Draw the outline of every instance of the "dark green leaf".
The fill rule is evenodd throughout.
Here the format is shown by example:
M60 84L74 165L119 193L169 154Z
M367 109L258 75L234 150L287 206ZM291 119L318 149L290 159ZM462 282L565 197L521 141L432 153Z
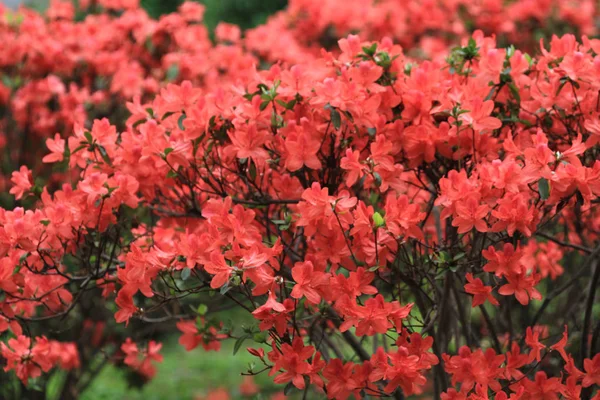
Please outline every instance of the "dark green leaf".
M169 117L175 113L171 111L166 113L165 113L162 118L162 120L164 120L168 118Z
M546 178L541 178L538 182L538 189L540 196L541 199L544 200L548 199L549 195L550 188L549 187L549 183Z
M511 84L508 84L509 89L511 92L511 93L519 105L521 101L520 94L515 84L513 83L509 83Z
M185 128L183 124L184 120L188 117L184 114L183 114L179 117L178 122L178 126L181 131L185 130Z
M227 293L231 288L232 287L228 284L230 283L225 283L220 289L220 294L223 295Z
M372 57L373 56L375 55L377 48L377 43L374 43L370 46L364 46L362 49L365 54Z
M331 110L331 122L336 130L340 128L341 126L341 116L339 112L333 108Z
M106 164L111 165L112 165L112 163L104 147L100 145L98 145L98 149L100 153L102 158Z
M236 340L236 341L233 348L233 353L234 355L238 352L245 340L249 338L250 336L249 334L245 334Z
M191 269L189 268L184 268L181 273L181 279L184 281L188 279L191 275Z

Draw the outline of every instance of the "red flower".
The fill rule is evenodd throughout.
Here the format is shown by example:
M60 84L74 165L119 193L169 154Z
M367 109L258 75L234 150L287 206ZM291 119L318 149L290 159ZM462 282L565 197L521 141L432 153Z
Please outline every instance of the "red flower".
M213 275L210 286L214 289L222 286L227 283L233 271L233 268L227 264L224 257L220 253L212 252L210 257L210 261L205 264L204 269L209 273Z
M477 199L473 197L469 197L465 201L456 203L456 217L452 220L452 225L458 228L458 234L466 233L470 231L474 228L480 232L487 232L488 228L484 219L488 214L490 208L486 205L480 205Z
M464 287L466 292L474 295L472 307L476 307L483 304L488 301L493 305L498 306L499 302L491 295L492 287L483 285L483 282L478 278L474 278L471 273L467 273L466 278L468 282Z
M600 354L596 354L592 359L584 359L584 366L585 374L583 378L582 384L584 387L588 387L592 385L600 385Z
M529 356L529 362L535 360L540 363L541 357L541 351L547 347L540 343L539 340L540 332L536 330L535 332L532 328L528 327L526 331L526 337L525 342L531 349Z
M558 351L561 356L565 362L569 362L569 358L565 350L565 346L567 345L568 339L568 327L569 326L565 325L565 329L563 333L563 335L560 341L549 347L553 350Z
M304 296L310 302L315 304L319 303L321 299L321 295L319 292L320 287L327 284L329 280L329 275L319 271L315 271L312 262L308 261L303 263L296 263L292 270L292 276L296 282L291 293L291 296L296 299L300 299Z
M13 187L11 188L10 193L14 195L17 200L21 199L25 193L33 187L32 182L32 172L25 166L21 166L18 172L16 171L12 173L11 183L13 183Z
M268 375L273 375L282 370L284 371L275 377L274 382L278 384L282 384L291 381L296 388L301 389L305 389L304 375L308 375L312 369L306 360L312 356L315 350L313 346L304 346L301 338L298 337L293 341L292 345L284 344L281 347L281 354L276 349L269 353L269 359L275 363Z

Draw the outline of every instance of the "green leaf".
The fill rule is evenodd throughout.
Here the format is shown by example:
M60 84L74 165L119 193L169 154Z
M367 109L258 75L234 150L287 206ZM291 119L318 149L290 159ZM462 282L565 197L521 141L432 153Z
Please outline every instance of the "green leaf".
M295 387L292 382L290 382L285 386L284 391L284 395L287 396L294 390L295 390Z
M178 122L178 126L181 131L185 130L185 125L184 127L183 123L187 117L185 114L183 114L179 117Z
M169 81L174 81L178 77L180 70L179 72L179 67L177 64L173 64L167 69L166 74L166 79Z
M374 180L377 187L381 186L382 182L382 178L378 172L374 172L373 175Z
M144 46L148 51L149 53L153 54L155 50L155 47L150 36L148 36L144 42Z
M256 167L254 163L253 163L249 166L248 170L248 174L252 180L255 180L257 176L257 172Z
M208 311L208 307L204 304L199 304L196 311L200 316L206 315L207 311Z
M561 91L568 81L568 78L566 77L562 78L561 77L560 82L561 82L555 94L555 96L559 96L558 95Z
M50 223L50 221L48 220L41 220L40 223L45 226L48 226Z
M230 289L231 291L231 285L230 287L229 283L225 283L220 289L220 294L222 295L226 294Z
M467 47L471 49L475 49L477 46L477 44L474 38L472 36L468 41L468 45Z
M372 217L376 228L377 228L381 227L385 225L385 221L381 214L379 212L375 212Z
M238 352L245 340L249 338L250 336L249 334L245 334L236 340L236 341L233 348L233 355L234 355Z
M254 333L252 337L255 342L260 343L266 343L268 334L267 332L257 332L259 333Z
M453 257L453 261L457 261L465 257L467 253L461 252L457 254Z
M538 182L538 189L540 196L541 200L547 200L549 196L549 190L550 192L549 183L546 178L541 178Z
M438 264L444 264L450 260L450 257L448 253L444 251L440 251L437 255L437 256L434 260L435 263Z
M188 279L191 275L191 269L189 268L184 268L181 273L181 279L184 281Z
M171 147L167 148L164 151L164 153L165 157L173 151L173 148L169 148Z
M487 101L492 99L496 91L496 86L492 87L490 91L486 97L485 97L484 101Z
M165 113L162 118L163 121L175 113L171 111L166 113Z
M291 100L290 102L286 102L279 99L277 99L276 102L287 110L292 110L294 107L297 101L296 99Z
M100 153L102 158L107 165L112 165L112 163L104 147L100 145L98 145L98 149Z
M511 93L519 105L521 102L521 98L518 89L514 83L509 83L508 86Z
M377 44L376 42L369 46L364 46L362 49L365 54L372 57L373 56L375 55L377 48Z
M19 264L21 264L25 262L27 258L30 254L31 253L27 252L23 254L22 254L19 259Z
M67 375L66 371L60 370L56 370L50 377L46 385L46 400L59 400L60 398L61 390L64 384Z
M341 116L339 112L333 108L331 110L331 122L336 130L340 128L341 126Z
M88 143L92 144L93 140L93 136L92 135L89 131L85 131L84 134L84 136L88 142Z
M259 107L260 111L264 111L266 109L270 102L270 100L263 100L260 105Z

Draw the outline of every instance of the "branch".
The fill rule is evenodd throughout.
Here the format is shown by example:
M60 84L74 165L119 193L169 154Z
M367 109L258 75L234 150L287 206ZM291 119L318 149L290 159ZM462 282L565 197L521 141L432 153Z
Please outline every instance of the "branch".
M575 244L564 242L557 239L551 236L541 232L536 232L536 235L542 237L559 245L565 247L569 247L577 250L582 251L588 254L592 253L593 250L587 247Z

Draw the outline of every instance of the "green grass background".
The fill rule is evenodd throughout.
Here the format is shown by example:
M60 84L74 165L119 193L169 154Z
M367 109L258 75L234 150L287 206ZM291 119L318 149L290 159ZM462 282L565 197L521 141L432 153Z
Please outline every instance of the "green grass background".
M163 343L164 361L158 365L158 371L156 377L140 389L129 387L127 380L123 371L111 366L105 367L99 376L83 395L81 400L112 400L116 399L131 400L158 400L173 399L190 400L199 395L205 395L207 391L222 387L228 389L233 399L242 398L238 388L243 379L241 372L248 370L248 364L257 359L245 351L245 346L235 355L233 355L233 341L225 341L220 352L205 352L200 348L188 352L176 342L178 338L174 337ZM255 382L261 389L261 396L267 400L269 394L283 390L283 386L274 384L266 372L254 377ZM248 346L253 344L248 342Z

